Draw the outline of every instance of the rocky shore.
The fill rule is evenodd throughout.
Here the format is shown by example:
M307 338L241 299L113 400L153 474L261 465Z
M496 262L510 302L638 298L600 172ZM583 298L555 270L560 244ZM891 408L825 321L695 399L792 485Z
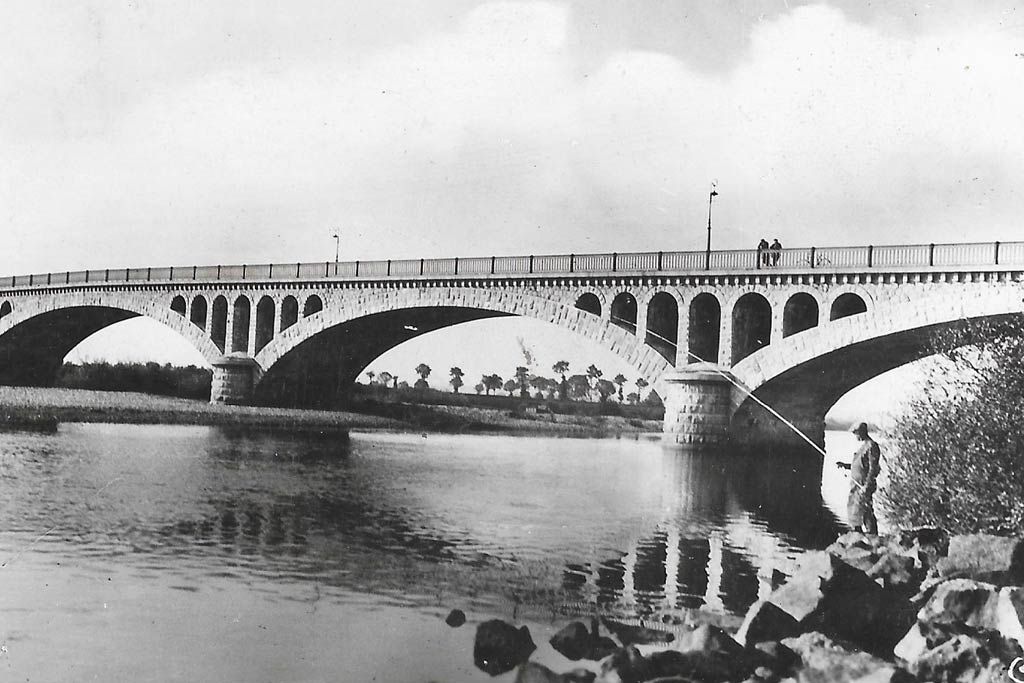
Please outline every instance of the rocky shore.
M1024 681L1024 539L977 535L951 537L940 529L914 529L883 537L848 532L824 551L807 554L797 572L767 598L752 605L734 634L709 623L696 624L679 637L669 632L593 618L590 624L572 622L551 638L550 645L567 659L585 665L558 672L528 659L536 647L527 628L493 620L478 625L474 648L475 666L493 676L514 671L516 683L618 683L829 682L898 683L903 680L948 683Z

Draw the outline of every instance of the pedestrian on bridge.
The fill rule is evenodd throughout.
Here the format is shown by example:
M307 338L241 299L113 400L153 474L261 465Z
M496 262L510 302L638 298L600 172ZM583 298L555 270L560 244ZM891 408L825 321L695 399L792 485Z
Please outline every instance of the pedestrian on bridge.
M867 424L862 422L851 431L861 443L850 464L837 461L837 466L850 470L850 491L848 501L848 512L849 524L854 528L869 534L877 534L877 521L873 508L873 495L877 486L877 479L880 468L880 450L878 445L869 435Z
M782 246L778 238L775 238L773 242L770 246L772 266L778 266L779 262L780 262Z
M762 238L757 246L757 255L759 266L762 265L767 267L769 264L770 253L769 252L769 244L766 239Z

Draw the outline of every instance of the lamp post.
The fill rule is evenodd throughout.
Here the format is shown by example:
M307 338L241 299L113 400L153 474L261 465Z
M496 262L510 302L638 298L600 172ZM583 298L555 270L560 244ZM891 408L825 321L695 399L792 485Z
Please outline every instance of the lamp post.
M712 188L709 197L709 209L707 231L706 262L705 266L706 270L710 270L711 250L712 211L712 205L714 197L718 196L716 189L716 183L712 183Z
M337 277L338 272L338 268L340 248L340 235L336 233L332 235L336 242L336 247L334 263L335 267L334 270Z

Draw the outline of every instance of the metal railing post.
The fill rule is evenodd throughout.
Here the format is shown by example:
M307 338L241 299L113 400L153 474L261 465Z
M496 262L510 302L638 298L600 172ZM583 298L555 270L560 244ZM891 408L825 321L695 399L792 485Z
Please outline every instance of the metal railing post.
M419 274L421 277L424 273L424 259L422 258L420 259L419 270Z
M195 280L197 279L197 266L195 265L194 264L193 269L192 279Z
M85 272L85 282L88 283L89 281L89 273L88 268ZM32 284L31 279L31 275L30 278L30 285Z
M873 267L873 245L868 245L868 252L867 267L869 268Z
M529 257L529 273L531 274L533 273L534 265L534 255L531 254Z
M246 264L242 264L242 279L245 280L246 278L246 271L247 267Z
M47 285L51 285L51 274L49 273L47 273Z
M492 255L491 259L490 270L490 274L495 274L495 265L496 257Z
M147 273L146 280L147 282L151 280L151 273L152 269L151 267L147 267Z
M456 257L454 259L454 274L458 276L458 271L459 259L460 258Z
M105 271L104 282L109 282L109 269L108 267Z
M930 243L929 247L928 266L930 267L934 266L934 255L935 243Z
M662 270L663 254L662 250L657 253L657 270L660 271Z
M812 269L815 268L815 257L816 249L813 245L810 249L810 266Z
M359 260L355 260L355 269L354 276L357 277L359 276Z
M391 276L391 259L387 259L387 276Z
M221 280L221 271L222 267L219 263L217 266L217 280Z
M616 272L617 270L617 252L613 252L612 257L612 272Z
M570 254L570 261L569 272L572 273L574 272L574 266L575 254Z
M268 278L271 279L273 278L273 263L269 264Z
M994 244L994 265L999 265L999 261L1000 241L996 241Z
M300 273L301 263L297 262L296 265L296 272L295 276L297 280L300 276ZM219 266L218 268L218 274L219 272Z
M169 269L169 280L173 282L174 276L174 268L172 265ZM244 265L243 267L243 280L244 278Z

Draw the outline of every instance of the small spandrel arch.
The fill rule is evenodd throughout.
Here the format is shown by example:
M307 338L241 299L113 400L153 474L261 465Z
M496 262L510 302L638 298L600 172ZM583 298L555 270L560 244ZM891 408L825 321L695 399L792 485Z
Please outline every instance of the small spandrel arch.
M281 309L280 330L285 330L298 322L298 303L296 297L289 295L282 300Z
M594 293L588 292L583 294L577 299L575 307L586 312L599 317L601 314L601 303L598 297Z
M634 334L636 333L637 313L637 303L635 298L630 292L620 292L614 299L611 306L611 322Z
M205 297L201 295L196 295L192 301L190 317L191 322L204 330L206 329L208 307L207 302Z
M830 310L830 320L834 320L866 312L867 308L866 302L858 295L851 292L847 292L837 297L833 303Z
M817 300L811 295L805 292L799 292L790 297L786 302L783 313L783 338L818 326L819 310Z
M303 309L303 317L307 317L323 310L323 303L321 297L314 294L307 297Z

